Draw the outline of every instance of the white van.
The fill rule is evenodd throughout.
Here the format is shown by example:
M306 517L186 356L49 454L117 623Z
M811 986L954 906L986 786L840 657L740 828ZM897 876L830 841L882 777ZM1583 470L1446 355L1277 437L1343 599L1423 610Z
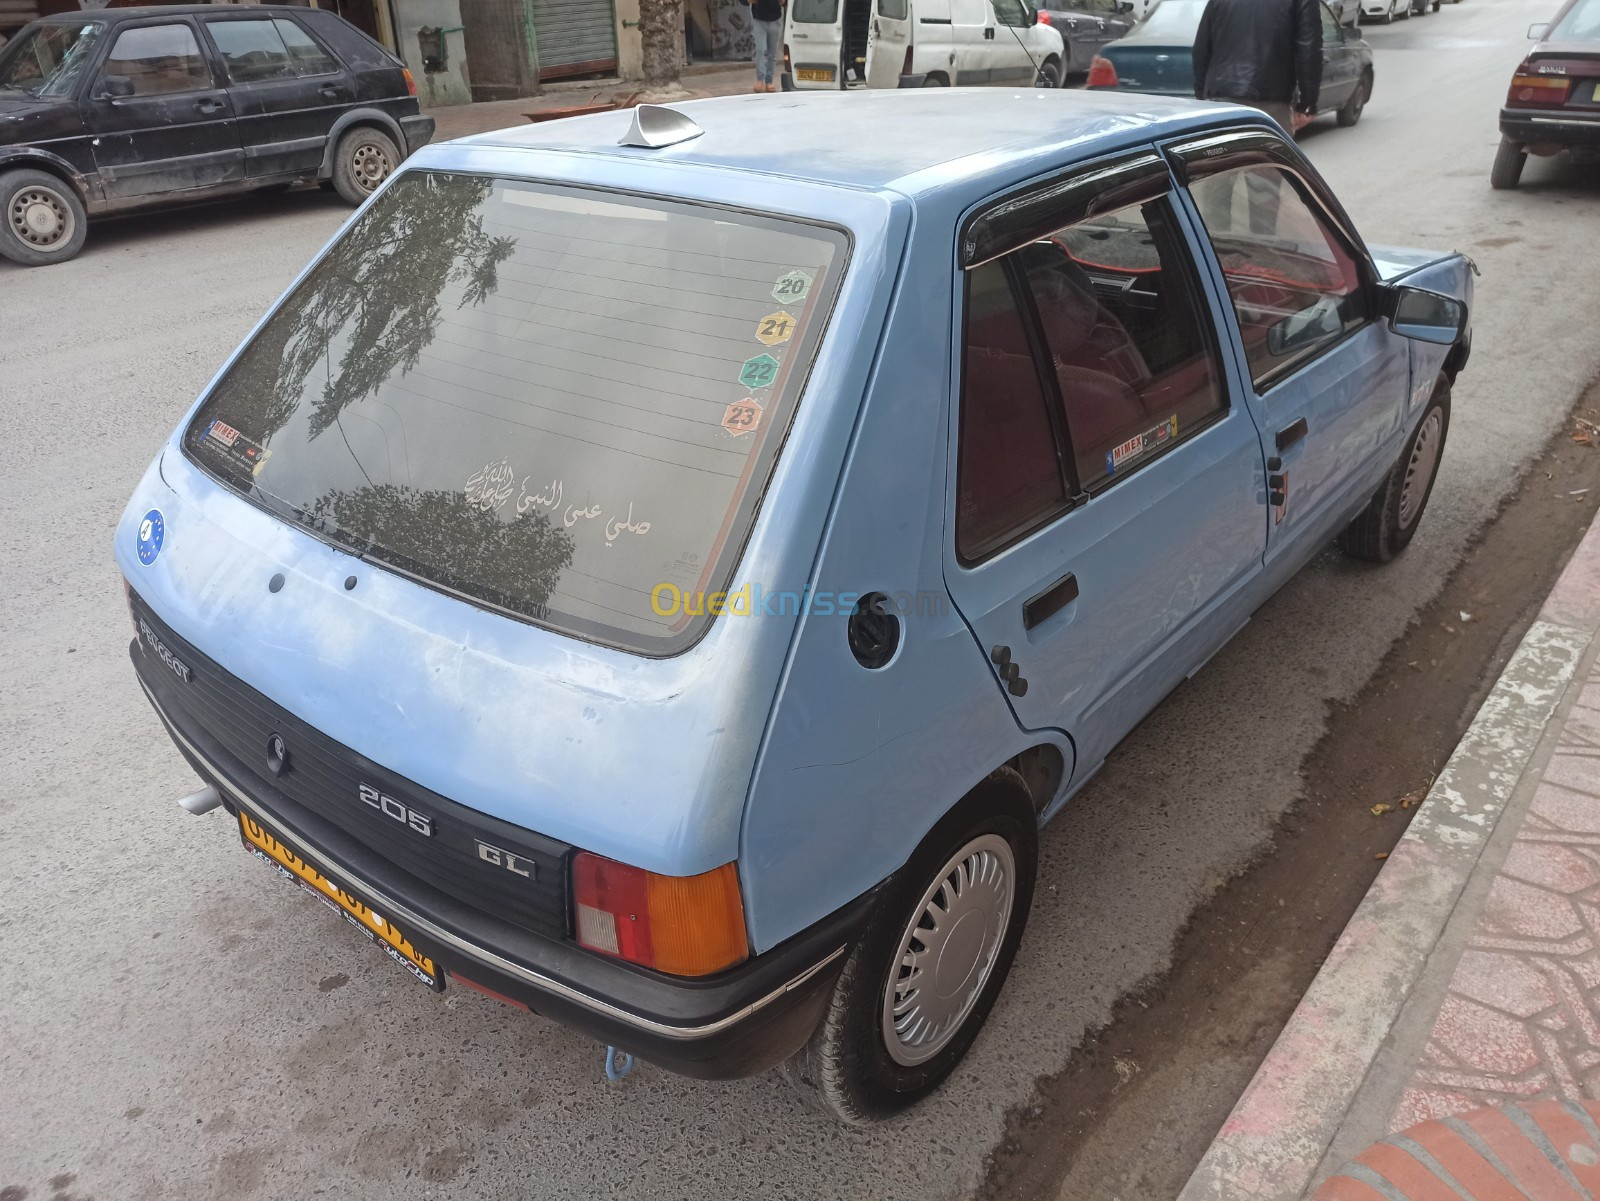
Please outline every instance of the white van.
M1064 51L1060 32L1039 23L1031 0L789 0L784 39L784 88L802 89L878 88L985 85L1058 87L1064 76Z

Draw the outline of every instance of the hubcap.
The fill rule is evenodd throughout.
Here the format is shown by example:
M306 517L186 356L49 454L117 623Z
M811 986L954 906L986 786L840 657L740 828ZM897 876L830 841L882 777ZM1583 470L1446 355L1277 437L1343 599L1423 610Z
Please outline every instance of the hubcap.
M921 898L900 941L883 999L882 1032L889 1055L899 1064L912 1067L936 1055L948 1044L969 1016L991 973L1010 924L1016 885L1015 861L1009 842L995 834L984 834L968 843L949 859Z
M1418 431L1413 443L1400 498L1399 524L1402 529L1409 527L1419 514L1435 470L1441 449L1443 418L1440 409L1434 408L1428 414Z
M371 192L385 179L392 169L388 156L380 147L368 143L357 146L352 157L353 174L359 186L366 192Z
M42 187L29 187L21 190L12 197L8 213L11 232L25 244L36 249L49 249L70 238L74 231L74 216L64 198L53 190Z

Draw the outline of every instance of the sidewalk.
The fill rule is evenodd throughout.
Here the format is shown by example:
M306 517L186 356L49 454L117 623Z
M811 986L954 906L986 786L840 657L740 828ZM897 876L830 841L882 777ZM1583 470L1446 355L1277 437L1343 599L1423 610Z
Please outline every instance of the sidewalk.
M1180 1201L1299 1201L1334 1176L1318 1201L1337 1195L1423 1201L1476 1195L1471 1187L1439 1187L1445 1151L1492 1175L1508 1167L1478 1135L1498 1123L1549 1172L1565 1150L1581 1164L1600 1163L1600 1132L1577 1105L1524 1108L1543 1099L1582 1103L1600 1097L1600 642L1600 526L1598 520L1582 541L1539 615L1289 1022L1180 1195ZM1373 1144L1430 1118L1446 1120L1370 1152L1360 1165L1345 1166ZM1546 1139L1540 1126L1547 1121L1577 1123L1579 1142ZM1483 1106L1512 1106L1503 1117L1456 1119ZM1589 1196L1536 1189L1530 1193L1489 1190L1481 1196Z
M540 96L424 109L437 122L433 142L441 142L478 133L528 123L529 115L613 100L623 103L646 87L641 81L597 80L546 84ZM737 94L753 90L754 72L751 62L698 64L684 67L679 80L689 98Z

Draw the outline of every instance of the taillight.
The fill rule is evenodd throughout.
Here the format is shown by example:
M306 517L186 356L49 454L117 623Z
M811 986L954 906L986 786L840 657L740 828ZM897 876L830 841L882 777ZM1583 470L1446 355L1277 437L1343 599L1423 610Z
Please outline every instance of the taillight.
M907 76L911 74L913 62L913 49L908 46L905 53L901 72L902 76Z
M1048 26L1053 24L1050 11L1041 9L1037 13L1037 23Z
M782 48L783 60L783 69L786 73L792 70L792 63L789 46L785 43Z
M415 97L418 93L418 89L414 78L409 68L403 68L403 74L409 95Z
M576 937L580 946L671 974L690 976L706 975L740 963L749 955L736 868L733 862L693 877L664 876L586 852L575 854L572 867Z
M1108 59L1097 55L1092 60L1086 82L1086 87L1093 88L1106 88L1118 86L1119 80L1113 63Z
M1507 104L1511 106L1561 106L1566 102L1572 82L1564 76L1528 74L1528 64L1524 64L1514 76L1507 97Z

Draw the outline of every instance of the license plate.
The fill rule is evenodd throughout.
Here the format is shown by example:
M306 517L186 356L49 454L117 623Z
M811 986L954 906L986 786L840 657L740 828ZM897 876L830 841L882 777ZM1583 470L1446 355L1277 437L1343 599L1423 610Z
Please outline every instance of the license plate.
M444 990L442 973L432 959L419 951L400 928L305 861L251 816L240 811L239 826L245 847L271 865L287 878L308 891L337 912L422 982L438 992Z
M797 79L801 81L814 82L832 82L834 78L834 69L830 67L803 67L796 70Z

